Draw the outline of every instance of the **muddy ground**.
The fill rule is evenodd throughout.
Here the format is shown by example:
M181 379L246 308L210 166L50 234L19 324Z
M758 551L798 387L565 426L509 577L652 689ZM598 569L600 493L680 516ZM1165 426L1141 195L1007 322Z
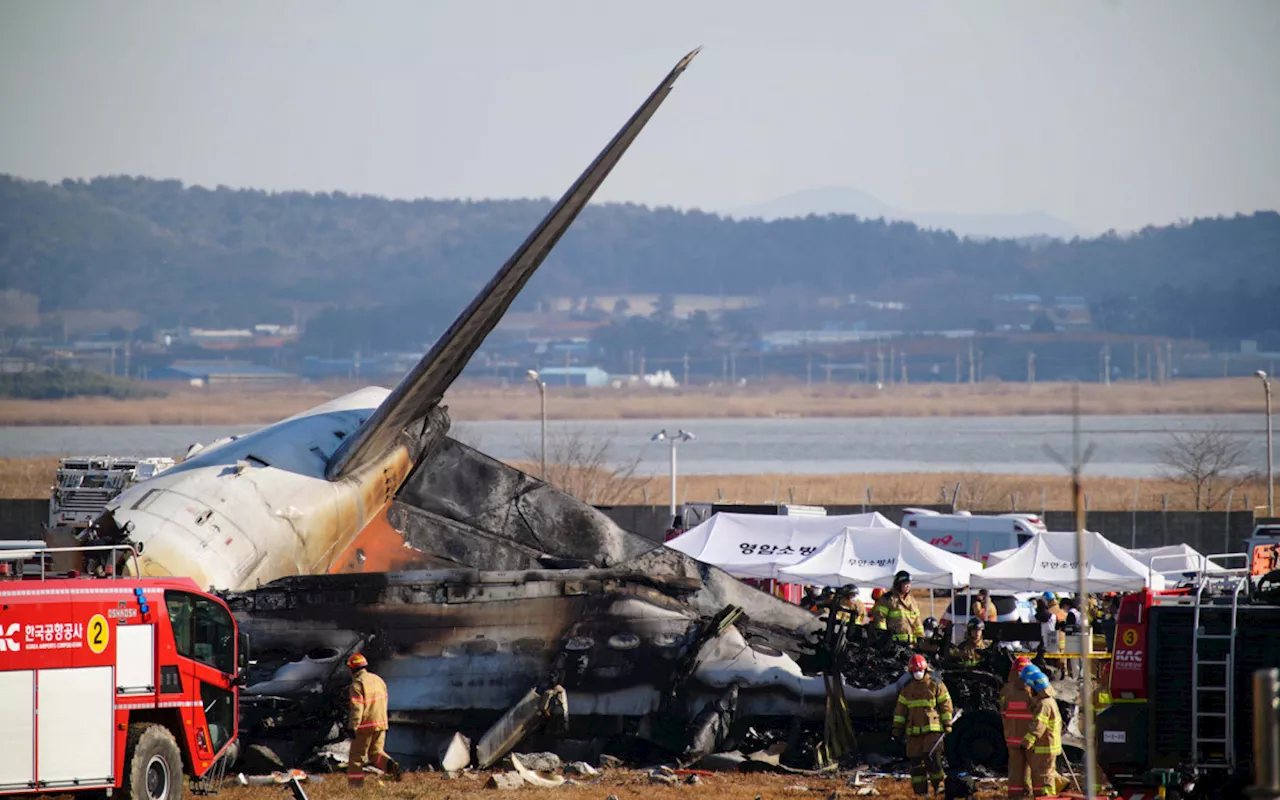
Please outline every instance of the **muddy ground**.
M647 771L614 769L575 785L566 785L554 788L539 788L527 785L511 791L486 788L490 772L467 772L452 780L439 772L407 773L401 783L371 781L358 795L385 800L427 797L445 800L492 800L505 795L517 794L549 800L606 800L611 794L619 800L711 800L784 800L829 800L835 791L839 800L853 800L859 796L858 789L850 785L855 774L843 772L820 778L795 775L720 773L699 776L699 785L680 784L675 787L652 784ZM329 800L354 796L358 793L348 788L342 773L319 776L323 783L304 783L303 787L310 800ZM286 786L231 786L222 790L220 797L229 800L278 800L291 797ZM914 797L908 781L897 779L873 780L864 776L861 785L873 785L879 796L888 800L907 800ZM981 783L978 797L985 800L1005 797L1004 781Z

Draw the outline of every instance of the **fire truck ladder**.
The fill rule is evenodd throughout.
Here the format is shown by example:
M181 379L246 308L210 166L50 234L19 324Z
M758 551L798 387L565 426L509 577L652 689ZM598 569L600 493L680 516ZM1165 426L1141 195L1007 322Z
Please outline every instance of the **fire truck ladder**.
M1249 581L1247 569L1225 569L1212 573L1207 570L1216 566L1211 559L1243 557L1243 553L1206 556L1206 569L1198 579L1193 612L1192 669L1192 710L1191 751L1193 766L1204 769L1234 770L1237 764L1234 742L1236 629L1241 593ZM1230 595L1230 603L1219 602L1205 589L1216 582Z

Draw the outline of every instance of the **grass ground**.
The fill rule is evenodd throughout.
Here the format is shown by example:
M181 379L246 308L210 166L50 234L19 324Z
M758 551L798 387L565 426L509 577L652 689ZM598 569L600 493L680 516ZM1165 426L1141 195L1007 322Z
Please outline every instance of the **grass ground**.
M871 488L871 502L888 504L937 503L959 483L960 508L976 511L1006 511L1012 508L1037 512L1043 509L1066 509L1071 507L1070 484L1062 475L1009 475L974 473L870 473L835 475L692 475L680 477L677 489L679 499L690 502L791 503L826 505L860 505ZM1187 488L1172 481L1086 477L1085 489L1090 510L1131 510L1134 503L1134 489L1138 490L1138 510L1159 510L1166 499L1170 510L1190 509L1192 496ZM58 458L0 458L0 498L47 498ZM601 504L665 504L671 485L666 477L624 479L616 483L611 496L595 498ZM1232 509L1245 510L1249 503L1261 503L1265 498L1265 486L1260 480L1236 490ZM586 481L577 481L583 485L569 488L579 495L591 499ZM536 475L537 466L518 462L514 465Z
M846 785L847 776L812 778L804 776L763 774L718 774L702 776L700 786L680 785L673 787L650 784L646 773L628 770L608 770L600 777L579 785L550 788L536 788L528 785L513 791L522 795L569 800L603 800L612 794L620 800L667 800L671 798L718 800L777 800L782 798L826 800L838 791L838 798L857 798L857 789ZM444 800L471 800L475 798L492 798L508 793L486 788L487 773L464 773L462 777L447 780L442 773L411 773L400 783L373 784L365 788L358 796L391 800L413 800L417 798L440 798ZM342 775L324 775L322 784L306 783L304 787L310 800L333 800L355 796ZM223 789L221 796L229 800L279 800L289 794L283 786L234 787ZM883 779L874 783L879 796L888 800L907 800L914 797L908 781ZM987 783L977 796L982 800L1004 796L1003 784Z
M556 420L682 418L1009 416L1071 413L1072 385L1060 383L1022 384L992 382L974 385L935 383L876 387L858 384L770 385L743 387L716 386L669 390L637 389L594 389L548 386L548 416ZM48 401L0 399L0 425L266 424L308 409L358 387L341 384L303 384L287 387L173 387L167 397L130 400L87 398ZM1262 411L1262 394L1255 378L1174 381L1166 386L1142 382L1080 385L1080 409L1083 414L1173 414L1252 413ZM537 392L530 384L501 388L463 383L450 390L445 399L455 420L536 419L540 413Z

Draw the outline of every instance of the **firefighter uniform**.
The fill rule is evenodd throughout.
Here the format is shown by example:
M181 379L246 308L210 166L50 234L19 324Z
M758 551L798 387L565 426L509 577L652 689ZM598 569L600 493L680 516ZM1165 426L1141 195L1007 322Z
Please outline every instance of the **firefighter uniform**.
M1057 795L1058 781L1056 770L1056 758L1062 752L1061 741L1062 718L1047 676L1033 665L1023 670L1022 677L1031 692L1030 712L1031 716L1030 727L1023 738L1023 747L1026 751L1032 779L1032 789L1035 796L1040 797Z
M982 638L982 632L986 624L976 617L971 619L967 627L964 642L957 648L956 657L964 668L975 668L982 663L984 656L983 652L989 647L989 643Z
M919 610L913 598L908 594L902 594L895 591L883 594L872 613L877 628L887 631L894 641L912 644L925 635Z
M942 762L942 748L938 745L942 736L951 731L953 708L946 684L929 676L924 656L912 656L910 667L913 677L900 692L894 712L893 733L895 737L905 734L907 738L906 755L911 764L910 774L913 791L921 795L927 794L930 782L934 785L935 793L941 795L946 778Z
M1012 798L1023 798L1032 784L1027 756L1022 746L1024 738L1031 727L1032 717L1030 707L1031 697L1019 674L1020 670L1029 664L1028 660L1020 658L1012 666L1006 683L1001 691L999 699L1004 735L1008 752L1008 796Z
M400 767L384 750L385 736L388 729L388 693L385 681L367 669L367 661L361 654L355 654L348 659L348 665L352 671L350 698L349 726L354 733L354 738L349 751L347 774L349 785L356 788L362 788L365 776L364 767L369 764L387 773L395 780L400 780Z

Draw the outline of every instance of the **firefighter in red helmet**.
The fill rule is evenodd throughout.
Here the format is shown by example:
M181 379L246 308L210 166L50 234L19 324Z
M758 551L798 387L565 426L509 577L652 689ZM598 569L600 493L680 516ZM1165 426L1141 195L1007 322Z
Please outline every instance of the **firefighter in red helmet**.
M351 671L349 728L355 733L349 752L347 774L349 786L362 789L364 782L364 767L370 764L386 773L394 780L400 781L401 773L399 764L388 756L384 749L385 739L388 728L388 693L386 683L368 669L368 662L363 655L357 653L347 658L347 665Z
M893 733L895 737L906 735L906 755L911 763L910 772L912 788L916 794L926 795L932 782L936 794L941 795L946 776L943 768L940 741L944 734L950 733L953 716L952 702L945 684L929 676L929 666L924 656L917 654L909 659L908 668L912 679L905 685L898 697L893 720Z

